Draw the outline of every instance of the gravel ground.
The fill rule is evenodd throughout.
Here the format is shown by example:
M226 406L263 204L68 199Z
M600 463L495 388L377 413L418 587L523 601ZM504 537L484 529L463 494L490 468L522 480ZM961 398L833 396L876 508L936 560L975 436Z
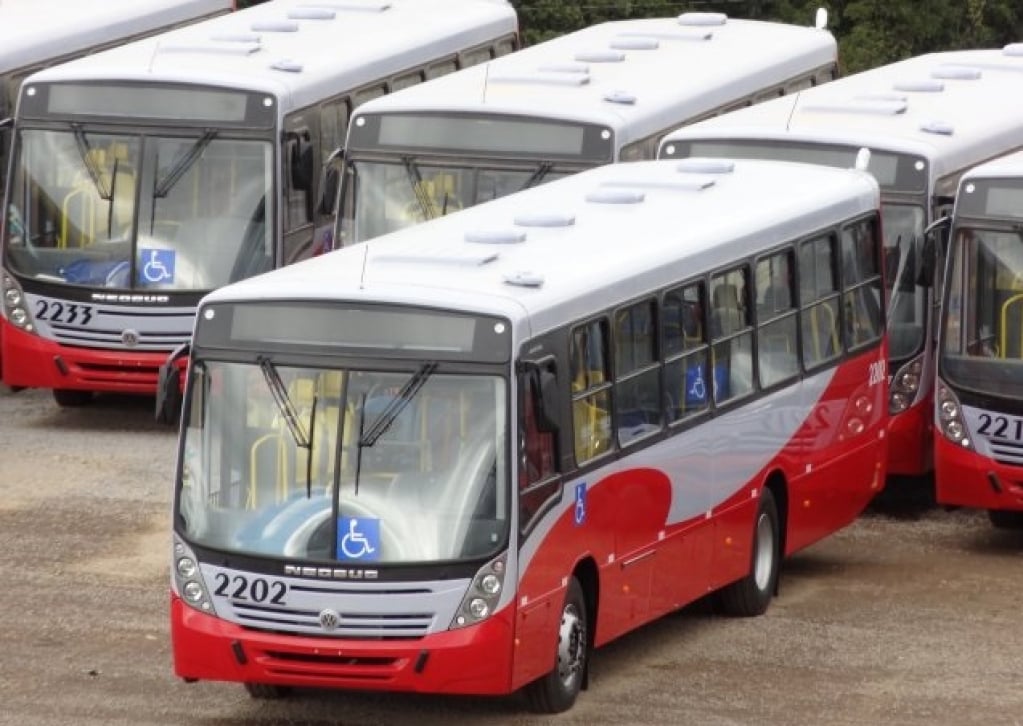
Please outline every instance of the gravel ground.
M59 410L45 391L8 392L0 387L0 549L0 608L5 622L0 634L0 724L204 724L496 724L774 724L1023 725L1023 633L1019 583L1023 564L1023 533L995 531L981 513L935 509L924 494L906 486L891 490L851 527L789 559L783 570L780 594L764 617L746 620L716 617L702 601L664 618L596 652L589 689L570 712L550 719L530 715L519 697L484 699L308 691L284 702L253 702L237 684L183 684L172 676L168 640L168 524L174 434L152 423L152 400L106 397L81 410Z

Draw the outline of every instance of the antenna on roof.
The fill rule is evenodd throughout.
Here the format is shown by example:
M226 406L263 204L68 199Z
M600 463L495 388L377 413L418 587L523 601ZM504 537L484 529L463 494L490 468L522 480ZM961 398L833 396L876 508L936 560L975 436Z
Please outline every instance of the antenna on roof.
M786 121L785 129L788 133L791 122L793 116L800 97L801 91L797 91L793 99L792 105L790 109L789 115Z
M484 64L484 74L485 72L484 80L482 96L481 102L486 104L486 96L488 88L489 72L490 63L489 61Z
M368 258L368 243L363 243L364 250L364 254L360 276L360 281L359 285L360 289L364 289L364 282L365 274Z

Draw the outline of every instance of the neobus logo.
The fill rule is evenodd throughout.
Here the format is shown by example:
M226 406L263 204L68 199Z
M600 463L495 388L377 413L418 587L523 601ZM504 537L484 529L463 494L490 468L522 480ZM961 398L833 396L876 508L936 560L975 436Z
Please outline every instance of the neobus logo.
M147 294L96 293L91 293L91 299L96 302L119 303L165 303L169 302L169 296L165 295Z
M370 569L328 568L293 565L285 564L283 573L287 575L325 579L352 580L374 580L378 578L378 570Z

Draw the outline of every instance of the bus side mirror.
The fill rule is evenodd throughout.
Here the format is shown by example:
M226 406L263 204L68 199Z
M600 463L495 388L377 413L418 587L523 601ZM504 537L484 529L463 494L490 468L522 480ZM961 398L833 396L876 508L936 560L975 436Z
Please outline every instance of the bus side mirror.
M178 361L190 355L190 343L186 342L176 347L160 367L158 373L156 392L155 419L157 423L172 425L178 424L180 420L183 396L183 377L178 366Z
M558 414L558 401L557 378L551 362L537 369L539 399L537 407L537 424L540 431L546 433L553 433L559 430Z

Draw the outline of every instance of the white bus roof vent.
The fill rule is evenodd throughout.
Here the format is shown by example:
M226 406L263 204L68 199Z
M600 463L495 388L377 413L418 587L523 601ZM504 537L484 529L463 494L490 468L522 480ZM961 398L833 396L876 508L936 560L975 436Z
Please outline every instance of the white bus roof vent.
M391 9L392 3L388 0L319 0L318 2L306 3L301 3L296 7L327 8L344 11L381 12Z
M527 236L525 232L518 230L507 228L503 229L472 230L465 233L464 238L466 242L482 244L516 244L524 242Z
M587 202L602 204L618 204L622 205L642 203L645 199L645 193L640 190L632 188L620 184L616 186L610 185L606 186L602 186L588 193L585 198Z
M941 64L931 71L931 78L951 80L977 80L981 78L983 71L979 68L965 65L947 64Z
M299 6L289 10L287 13L288 18L294 20L333 20L336 16L336 11L325 7Z
M296 21L280 20L267 20L263 21L256 21L251 24L250 29L255 32L277 32L284 33L297 32L299 29L299 25Z
M623 90L614 90L607 93L603 96L603 100L612 103L624 105L634 105L637 99L635 95Z
M944 83L936 79L920 79L918 80L907 80L895 82L892 87L895 91L933 93L944 91Z
M1003 55L1013 57L1023 57L1023 43L1018 42L1005 45L1002 50Z
M449 247L439 247L432 250L428 247L421 246L414 248L410 247L405 250L372 254L372 262L403 263L419 265L429 263L437 265L454 265L476 267L484 265L497 260L499 256L497 252L490 249L470 248L471 249L454 250Z
M689 26L705 27L710 26L721 26L727 23L728 16L724 13L708 12L687 12L680 15L677 20L680 25Z
M852 100L859 102L874 102L878 101L893 102L900 102L904 103L908 101L908 97L904 94L891 92L892 93L881 92L879 93L870 93L854 96Z
M735 166L734 161L729 159L721 159L692 157L680 161L676 167L676 170L683 173L706 174L724 174L733 173Z
M541 274L527 270L521 270L504 275L503 280L506 284L521 287L538 288L543 286L545 279Z
M507 83L542 84L569 87L587 85L591 79L589 73L548 71L541 71L536 73L524 72L492 73L487 76L487 83Z
M303 63L289 59L281 59L271 64L272 69L290 73L301 73L303 70Z
M517 215L513 221L515 225L525 227L538 227L545 228L568 227L575 224L575 215L569 212L532 212Z
M947 122L939 120L924 121L920 126L920 130L929 133L940 135L950 136L954 134L954 126Z
M609 45L610 48L622 50L655 50L659 48L659 42L656 38L648 36L620 34L610 40Z
M214 34L210 36L210 40L215 42L232 43L253 43L257 44L261 43L261 35L254 33L249 33L239 32L237 33L228 33Z
M586 63L612 63L624 61L626 56L623 52L607 49L603 50L580 51L575 54L574 60Z
M698 29L694 30L666 31L645 32L641 31L623 31L619 33L617 37L640 37L654 39L664 41L706 41L713 38L713 31L705 29Z
M909 104L904 100L874 100L861 98L842 103L830 103L806 104L802 106L802 110L810 112L855 113L883 116L890 116L905 113Z
M190 53L247 56L259 51L263 48L259 42L229 42L217 41L205 42L200 41L192 43L162 43L158 45L157 53Z
M569 73L588 74L590 70L588 65L584 63L567 62L565 63L551 63L538 66L537 70L546 73Z

